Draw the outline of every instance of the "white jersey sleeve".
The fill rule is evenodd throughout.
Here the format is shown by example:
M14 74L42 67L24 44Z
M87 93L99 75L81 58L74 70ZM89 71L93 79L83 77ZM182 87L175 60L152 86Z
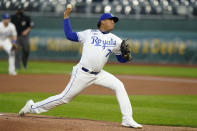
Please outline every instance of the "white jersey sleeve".
M90 31L92 30L88 29L83 31L77 32L78 39L80 43L85 43L88 37L86 36L90 35Z
M117 43L116 46L112 51L115 55L120 55L121 53L120 48L122 41L120 38L114 35L113 35L115 38Z

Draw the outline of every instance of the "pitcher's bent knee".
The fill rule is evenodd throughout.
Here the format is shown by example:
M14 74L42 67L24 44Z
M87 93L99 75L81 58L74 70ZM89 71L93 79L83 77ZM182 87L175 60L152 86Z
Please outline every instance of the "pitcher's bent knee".
M114 90L124 89L124 84L119 80L115 82L114 83Z
M124 86L123 82L122 82L119 80L116 85L119 87L124 88Z

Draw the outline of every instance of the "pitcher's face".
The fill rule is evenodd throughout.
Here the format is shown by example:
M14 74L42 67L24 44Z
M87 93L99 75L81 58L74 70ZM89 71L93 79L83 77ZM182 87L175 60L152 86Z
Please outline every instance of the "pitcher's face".
M110 19L105 19L107 20L102 20L101 23L103 26L104 30L109 31L113 30L115 25L114 20Z

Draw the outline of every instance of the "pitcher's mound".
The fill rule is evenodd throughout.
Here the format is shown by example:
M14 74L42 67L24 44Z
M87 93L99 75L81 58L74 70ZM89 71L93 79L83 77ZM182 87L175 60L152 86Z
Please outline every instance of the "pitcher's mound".
M197 131L197 128L181 127L158 126L144 125L142 126L145 126L141 129L136 129L123 127L117 122L108 122L91 120L83 119L75 119L58 117L46 116L31 115L27 115L23 117L20 117L16 114L0 113L0 130L3 131L133 131L131 130L136 131L136 130L143 131L186 131L184 130L191 131Z

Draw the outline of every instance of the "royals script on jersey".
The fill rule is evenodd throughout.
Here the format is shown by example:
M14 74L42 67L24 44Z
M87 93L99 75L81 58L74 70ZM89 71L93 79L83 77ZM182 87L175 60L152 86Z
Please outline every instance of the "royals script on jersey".
M89 29L81 32L77 32L79 42L83 43L83 48L82 55L81 59L79 63L92 71L98 72L101 71L104 66L108 60L110 54L113 53L117 55L121 53L120 51L120 47L122 40L114 34L110 33L105 34L103 33L99 30L93 30Z
M15 26L14 25L13 23L12 25L11 21L8 25L8 26L5 27L3 23L4 22L0 22L0 40L4 40L8 39L8 37L12 36L16 36L17 35Z

